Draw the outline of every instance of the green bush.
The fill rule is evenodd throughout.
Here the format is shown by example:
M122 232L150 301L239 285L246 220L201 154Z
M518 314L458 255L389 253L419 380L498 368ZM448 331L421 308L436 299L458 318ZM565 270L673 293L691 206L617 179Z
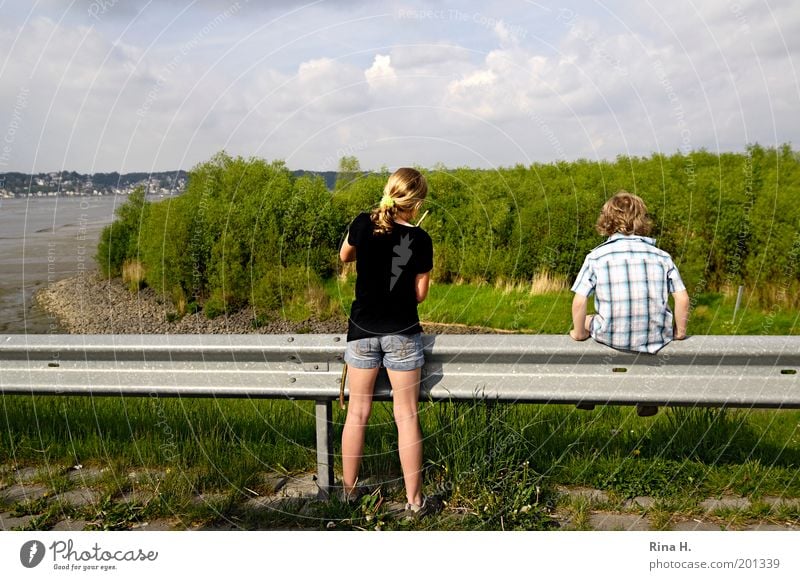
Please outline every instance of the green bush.
M752 298L763 304L795 300L800 282L800 161L790 146L773 149L753 145L744 153L713 154L702 150L684 154L620 157L613 161L562 161L488 170L438 168L425 172L430 186L425 209L432 210L424 226L434 240L434 277L436 281L526 282L544 273L569 280L575 276L587 253L603 240L593 228L603 202L620 188L639 194L648 204L659 246L673 255L691 295L712 292L728 292L740 284L754 290ZM125 261L141 260L146 283L170 301L177 295L216 314L252 304L261 315L273 309L301 317L304 310L285 297L315 292L312 279L329 278L339 270L337 253L352 218L377 204L389 173L362 174L352 159L345 160L343 175L331 193L319 177L294 177L282 162L234 157L221 152L190 171L187 189L181 196L150 205L144 202L143 192L132 196L118 211L118 219L102 233L97 259L106 275L117 275ZM274 281L275 274L292 277L287 268L296 268L308 281L304 290ZM325 309L317 299L311 310Z
M139 248L142 238L140 234L143 224L147 223L150 205L145 198L145 193L142 188L138 188L129 195L127 200L115 210L116 220L105 227L101 232L95 259L98 264L103 275L108 278L121 276L123 264L127 259L137 258L139 252Z

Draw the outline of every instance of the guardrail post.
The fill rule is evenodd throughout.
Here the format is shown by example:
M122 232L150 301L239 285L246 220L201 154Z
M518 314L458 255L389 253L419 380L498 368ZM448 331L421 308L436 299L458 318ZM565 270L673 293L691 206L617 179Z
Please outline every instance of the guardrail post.
M318 498L323 499L328 499L334 482L334 463L332 439L333 432L332 427L332 402L327 400L316 400L315 404L317 459L318 472L317 479L319 489Z

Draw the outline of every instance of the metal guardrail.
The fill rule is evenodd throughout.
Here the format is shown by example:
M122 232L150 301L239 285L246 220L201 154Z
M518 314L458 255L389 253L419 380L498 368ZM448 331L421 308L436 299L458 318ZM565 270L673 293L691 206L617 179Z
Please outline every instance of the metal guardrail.
M440 401L481 399L501 402L579 404L800 408L800 336L699 336L671 344L655 355L622 353L590 341L578 343L565 336L541 335L429 335L424 337L426 364L423 370L420 400ZM318 480L322 496L326 496L333 483L332 403L338 396L346 337L339 335L0 335L0 393L114 396L236 397L314 400L316 404ZM375 400L392 399L386 375L381 374L375 392Z

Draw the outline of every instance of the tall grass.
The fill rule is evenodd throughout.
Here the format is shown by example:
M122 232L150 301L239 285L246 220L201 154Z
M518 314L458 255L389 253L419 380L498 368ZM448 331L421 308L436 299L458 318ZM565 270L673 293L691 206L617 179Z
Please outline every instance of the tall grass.
M725 493L765 496L800 497L800 411L725 410L696 408L666 409L650 420L639 418L631 408L608 406L587 413L562 405L512 405L473 403L422 403L419 408L423 432L427 492L439 494L464 516L461 529L547 529L558 485L579 485L600 488L618 499L647 495L680 506ZM315 432L312 402L151 398L2 396L0 400L0 487L10 482L2 467L36 465L58 475L73 465L108 467L114 475L110 485L116 494L133 488L126 473L153 470L168 474L161 484L161 503L139 506L146 513L188 512L192 493L225 493L227 510L235 498L271 491L264 474L307 472L315 469ZM474 325L533 333L565 333L571 324L569 291L533 296L529 288L465 284L434 284L420 311L423 321ZM690 334L798 334L798 313L787 309L764 312L744 305L731 325L735 297L718 294L696 295ZM365 444L362 475L401 499L402 478L397 451L397 438L390 403L375 403ZM324 281L324 293L302 297L320 311L345 317L352 301L354 276ZM249 522L254 526L290 526L294 515L289 511L268 522ZM339 440L345 413L334 406L335 441ZM109 526L124 526L132 514L123 510Z
M448 284L432 283L427 300L418 306L421 322L458 324L526 333L566 334L572 325L571 312L572 293L563 285L561 290L540 294L532 290L535 285L561 285L560 279L543 276L541 281L514 283L503 281L491 285L456 282ZM705 293L690 296L692 303L688 331L690 335L795 335L800 333L800 312L788 306L786 302L777 302L767 307L757 307L744 301L734 319L735 296L718 293ZM355 276L349 276L325 281L324 288L332 303L329 310L335 315L347 317L354 295Z
M139 259L132 259L130 260L125 260L122 265L122 280L128 290L134 293L143 287L145 278L145 270L143 265Z
M556 484L584 484L612 490L622 495L677 495L691 488L704 495L729 491L800 496L800 428L799 411L724 411L713 409L669 409L649 421L637 417L631 408L604 407L590 413L562 406L422 402L420 408L429 486L453 498L454 503L474 502L486 489L513 481L543 495ZM245 400L141 399L4 396L0 438L0 463L21 465L41 463L67 468L73 465L114 465L191 473L201 491L251 485L253 476L270 471L295 472L315 469L315 435L312 403L304 402ZM397 487L401 485L396 433L389 404L376 402L365 446L363 476ZM337 409L333 416L338 440L345 413Z

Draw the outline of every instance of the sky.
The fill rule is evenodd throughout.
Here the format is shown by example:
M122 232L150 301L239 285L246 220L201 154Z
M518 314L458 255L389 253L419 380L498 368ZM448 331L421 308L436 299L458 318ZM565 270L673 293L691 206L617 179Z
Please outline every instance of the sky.
M695 150L743 151L748 143L797 145L800 132L800 13L794 0L699 0L591 2L469 1L411 2L344 0L296 1L0 0L0 170L26 173L74 170L82 173L187 170L223 149L232 155L284 160L291 169L335 170L342 155L356 156L364 170L404 166L493 167L577 159L608 159Z

